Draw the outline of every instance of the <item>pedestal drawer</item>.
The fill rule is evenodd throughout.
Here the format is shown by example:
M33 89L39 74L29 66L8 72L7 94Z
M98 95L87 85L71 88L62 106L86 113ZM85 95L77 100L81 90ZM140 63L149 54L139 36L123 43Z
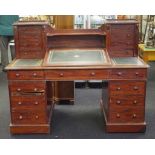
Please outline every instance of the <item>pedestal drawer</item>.
M44 81L9 81L9 87L11 94L16 93L22 94L23 93L36 93L41 92L39 93L44 93L46 89L46 82Z
M135 107L140 106L145 106L145 97L143 96L113 96L111 97L110 98L110 103L109 101L110 105L109 103L110 108L115 108L127 106L131 106Z
M47 123L47 116L46 112L36 111L12 111L11 114L12 118L11 116L12 124L42 124Z
M11 104L10 102L11 106L11 110L45 110L47 106L47 104L46 97L44 96L33 96L29 97L25 96L14 96L10 98Z
M112 123L137 123L144 122L144 115L145 117L144 107L132 108L134 107L127 107L125 108L119 108L111 110L110 111L108 115L108 121L110 121Z
M145 93L145 87L146 83L143 81L138 82L140 81L112 81L111 83L110 81L110 86L109 91L110 89L110 95L114 96L117 95L144 95Z

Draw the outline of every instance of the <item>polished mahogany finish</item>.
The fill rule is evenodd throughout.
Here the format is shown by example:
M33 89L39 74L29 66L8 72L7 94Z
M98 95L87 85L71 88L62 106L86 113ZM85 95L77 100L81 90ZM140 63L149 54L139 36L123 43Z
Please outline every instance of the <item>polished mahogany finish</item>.
M10 130L12 134L33 133L50 133L50 119L51 119L55 101L60 97L65 99L67 94L71 100L74 94L73 92L65 91L64 83L61 81L86 80L105 80L108 82L107 87L102 88L102 98L100 103L101 109L104 114L104 118L106 123L106 132L141 132L145 131L146 124L145 121L145 102L146 90L147 68L148 67L142 60L142 65L117 65L112 62L112 57L136 57L137 55L138 34L137 27L137 21L129 20L124 21L120 20L111 20L106 22L106 24L99 29L95 30L55 30L49 27L48 23L44 22L19 22L14 24L16 49L16 58L7 68L8 81L10 100L10 107L11 117ZM48 54L51 49L100 49L105 50L105 56L110 64L91 65L73 66L49 66L43 64L47 64ZM15 66L14 63L20 59L33 59L31 60L41 59L42 63L37 66L25 66L27 65L19 66ZM57 90L60 89L62 88L61 92Z

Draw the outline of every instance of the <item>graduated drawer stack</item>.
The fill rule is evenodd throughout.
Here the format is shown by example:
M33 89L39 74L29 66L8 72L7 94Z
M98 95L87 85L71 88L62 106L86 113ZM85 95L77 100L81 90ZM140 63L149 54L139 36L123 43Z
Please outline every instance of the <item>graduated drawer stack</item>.
M111 73L111 78L112 76L113 80L109 81L109 88L108 90L109 94L107 116L106 115L108 124L107 129L110 132L131 132L144 131L145 129L145 100L146 80L145 82L146 76L146 69L113 69Z
M41 133L48 132L48 124L49 120L48 113L47 105L46 92L46 83L43 79L44 75L43 71L10 71L8 72L9 86L10 102L11 120L11 126L10 124L11 133Z

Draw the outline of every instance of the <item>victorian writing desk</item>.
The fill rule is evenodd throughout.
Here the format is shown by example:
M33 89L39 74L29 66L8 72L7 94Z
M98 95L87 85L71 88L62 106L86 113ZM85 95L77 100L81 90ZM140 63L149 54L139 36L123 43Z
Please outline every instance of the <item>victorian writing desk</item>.
M18 22L14 24L16 56L12 63L7 66L8 84L9 88L11 121L10 126L10 130L12 134L29 133L49 133L51 125L50 126L50 121L54 107L54 102L49 102L47 98L51 96L52 99L52 89L48 85L50 81L62 81L85 80L106 80L108 84L107 87L102 89L102 97L100 103L101 110L103 111L106 124L106 132L141 132L145 131L146 124L145 121L145 96L147 72L147 64L137 56L138 50L138 31L137 22L132 20L109 20L100 29L66 30L57 30L53 29L45 22Z

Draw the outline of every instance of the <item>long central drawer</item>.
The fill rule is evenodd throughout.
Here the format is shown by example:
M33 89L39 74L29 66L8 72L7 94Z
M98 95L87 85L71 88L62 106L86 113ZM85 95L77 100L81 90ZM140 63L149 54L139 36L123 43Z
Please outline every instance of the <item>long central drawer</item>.
M76 70L72 69L74 70L46 70L45 73L45 78L48 80L81 80L98 79L108 79L110 70L106 69L102 70L104 69L98 69L98 70L96 69L92 70L94 69L90 69L80 70L81 69Z

